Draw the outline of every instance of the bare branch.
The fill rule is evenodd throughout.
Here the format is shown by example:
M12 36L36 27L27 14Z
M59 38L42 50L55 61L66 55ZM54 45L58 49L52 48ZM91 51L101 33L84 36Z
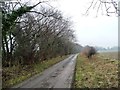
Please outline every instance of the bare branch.
M99 7L100 9L101 7L102 15L105 10L107 16L110 16L112 14L117 14L119 17L119 12L120 10L118 8L118 2L114 0L108 0L110 1L106 0L99 0L95 1L93 0L91 3L91 4L86 11L86 14L89 14L87 13L91 8L92 6L94 10L96 7L97 9L97 13L96 11L97 14L95 15L98 15L98 12L100 11ZM98 2L100 2L98 6L97 5ZM104 9L103 7L104 5ZM114 10L114 11L113 12L113 10Z
M92 7L94 0L91 2L91 4L86 11L85 15L87 15L88 12L91 7Z

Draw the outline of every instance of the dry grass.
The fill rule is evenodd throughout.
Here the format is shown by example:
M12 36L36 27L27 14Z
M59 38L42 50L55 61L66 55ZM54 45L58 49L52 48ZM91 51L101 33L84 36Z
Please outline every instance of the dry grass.
M54 58L50 60L46 60L42 62L41 62L31 65L25 66L27 65L21 66L16 66L7 68L3 68L3 74L2 72L3 76L2 78L3 84L2 82L3 86L1 87L6 88L8 88L19 83L36 74L41 73L46 69L55 64L61 61L62 60L63 60L69 56L65 56L59 57L61 56Z
M102 58L114 59L118 60L119 56L120 56L120 52L102 52L101 51L100 56L104 57Z
M76 67L75 80L74 87L77 88L86 88L84 87L93 88L105 88L118 87L118 60L110 59L105 59L98 54L99 55L94 56L92 59L88 60L88 59L84 57L79 55L77 58L77 63Z

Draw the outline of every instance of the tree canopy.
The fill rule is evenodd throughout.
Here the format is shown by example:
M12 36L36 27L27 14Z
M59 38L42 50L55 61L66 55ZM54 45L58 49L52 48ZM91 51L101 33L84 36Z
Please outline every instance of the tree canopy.
M17 3L12 2L8 1L10 2L3 2L2 5L2 51L3 66L12 66L18 63L21 64L29 64L44 60L54 57L59 56L70 54L78 52L78 47L80 46L74 43L75 38L74 35L74 31L72 28L72 23L70 20L70 19L64 17L60 11L51 7L50 8L43 6L37 11L38 10L32 10L38 5L40 5L45 2L40 2L34 5L30 6L24 3L25 4L21 4L21 2Z

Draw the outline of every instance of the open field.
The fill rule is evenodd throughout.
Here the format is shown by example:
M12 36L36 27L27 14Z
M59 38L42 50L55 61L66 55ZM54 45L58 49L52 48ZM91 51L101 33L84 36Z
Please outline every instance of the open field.
M119 56L120 56L120 52L103 52L99 53L101 55L99 56L103 56L101 57L108 59L106 58L110 59L114 59L118 60Z
M91 59L90 60L84 57L79 55L77 58L77 62L76 69L75 78L74 87L77 88L86 88L84 87L93 88L105 88L118 87L118 60L116 60L117 58L116 59L117 54L115 53L111 53L111 52L109 53L101 53L96 55Z

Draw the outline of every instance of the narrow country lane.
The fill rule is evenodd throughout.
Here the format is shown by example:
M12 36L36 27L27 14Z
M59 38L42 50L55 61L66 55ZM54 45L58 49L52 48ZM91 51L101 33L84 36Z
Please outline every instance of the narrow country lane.
M75 67L77 54L73 54L75 55L71 55L66 59L62 61L47 69L41 74L39 74L35 76L34 76L27 80L11 88L71 88L71 86L73 78Z

